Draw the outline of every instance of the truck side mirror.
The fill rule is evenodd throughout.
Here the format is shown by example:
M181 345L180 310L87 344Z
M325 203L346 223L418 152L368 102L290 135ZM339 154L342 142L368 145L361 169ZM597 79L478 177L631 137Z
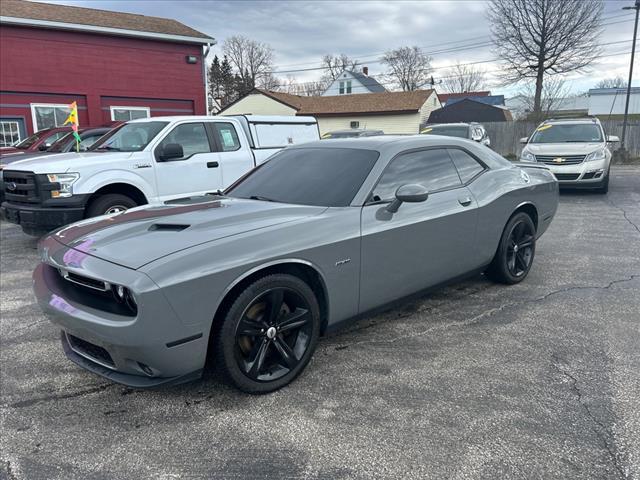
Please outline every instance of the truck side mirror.
M170 143L162 147L161 151L159 156L161 161L166 161L174 159L183 158L184 154L182 146L179 144L174 143Z

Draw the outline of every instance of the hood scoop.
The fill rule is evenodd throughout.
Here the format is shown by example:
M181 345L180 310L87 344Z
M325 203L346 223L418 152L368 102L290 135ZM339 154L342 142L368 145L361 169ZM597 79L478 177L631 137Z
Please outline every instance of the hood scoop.
M157 223L151 225L148 229L148 231L163 231L178 232L184 230L191 226L184 224L161 224Z

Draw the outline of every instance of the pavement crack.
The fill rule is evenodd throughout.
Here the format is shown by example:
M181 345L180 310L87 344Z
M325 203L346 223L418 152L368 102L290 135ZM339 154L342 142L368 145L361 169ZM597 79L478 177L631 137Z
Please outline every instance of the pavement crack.
M627 212L624 208L616 204L611 200L607 197L607 202L615 208L621 211L623 215L623 216L628 223L635 228L638 233L640 234L640 227L628 217Z
M553 360L552 365L555 370L568 379L571 383L571 388L577 398L578 402L587 416L592 421L592 429L596 435L602 442L612 462L614 467L619 474L621 479L627 480L631 478L629 472L620 463L620 459L615 447L614 435L607 427L607 426L594 415L589 406L584 399L584 395L575 376L563 368L558 365L567 363L556 354L554 352L552 355Z
M628 277L613 280L605 285L599 286L575 286L558 289L537 297L520 301L504 303L496 307L489 308L469 319L430 327L424 330L387 339L370 339L341 344L334 346L334 350L343 350L355 346L369 344L390 344L399 341L423 336L434 331L448 329L454 327L464 327L473 325L486 318L491 317L511 307L517 307L528 304L541 302L552 296L580 290L607 290L615 285L631 281L640 276L640 274L633 274Z
M11 462L7 460L8 461L2 461L0 462L4 465L4 469L9 480L18 480L18 478L14 472L11 466ZM1 474L1 469L0 472Z
M11 408L18 408L29 407L39 403L72 398L80 397L103 391L114 386L112 382L83 390L60 394L55 394L18 401L8 405Z

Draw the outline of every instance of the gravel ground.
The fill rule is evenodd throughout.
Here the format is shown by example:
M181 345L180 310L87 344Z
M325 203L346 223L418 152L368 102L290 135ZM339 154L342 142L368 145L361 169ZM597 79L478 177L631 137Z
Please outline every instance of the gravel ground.
M115 385L82 370L64 358L56 330L40 313L31 294L30 274L37 261L34 241L6 222L1 224L1 387L0 476L14 479L131 478L328 479L405 478L462 479L531 478L640 479L640 167L613 167L610 193L606 196L576 192L563 194L556 220L539 243L533 270L525 283L510 287L494 285L480 276L359 322L323 340L305 373L290 386L268 396L246 396L220 384L213 374L197 383L156 391L138 391Z

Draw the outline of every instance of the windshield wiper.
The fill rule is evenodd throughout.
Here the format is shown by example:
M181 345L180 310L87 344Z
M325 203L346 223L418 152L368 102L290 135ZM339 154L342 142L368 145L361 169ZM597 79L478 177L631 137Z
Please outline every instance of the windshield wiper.
M120 148L104 145L106 146L101 146L95 149L97 150L101 150L116 151L121 151L121 149Z
M262 201L273 202L277 202L276 200L266 197L257 195L253 195L247 198L249 199Z

